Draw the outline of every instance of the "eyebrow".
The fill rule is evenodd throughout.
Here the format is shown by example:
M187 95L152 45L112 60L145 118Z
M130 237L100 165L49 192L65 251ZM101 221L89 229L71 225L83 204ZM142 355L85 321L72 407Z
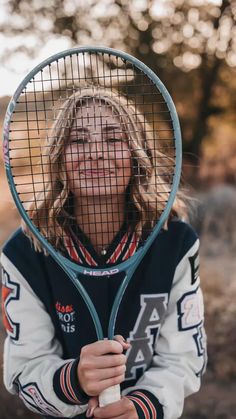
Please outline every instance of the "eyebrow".
M72 133L88 131L88 128L84 127L74 127L76 128L72 128L70 132Z
M118 128L119 132L122 132L122 129L120 125L112 124L113 125L105 124L103 125L102 126L102 131L106 131L117 130ZM86 126L77 126L79 127L72 128L71 133L78 132L88 132L89 130L90 129Z

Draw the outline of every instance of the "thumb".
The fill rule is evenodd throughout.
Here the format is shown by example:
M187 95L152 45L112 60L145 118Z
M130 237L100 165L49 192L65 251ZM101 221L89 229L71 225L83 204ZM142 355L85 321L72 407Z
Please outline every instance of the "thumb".
M114 336L114 340L115 340L121 344L123 348L123 350L126 350L130 348L131 346L131 344L124 339L122 335L116 335Z
M98 402L98 397L91 397L89 400L88 404L88 408L86 413L86 417L89 418L93 417L93 413L96 407L98 407L99 403Z

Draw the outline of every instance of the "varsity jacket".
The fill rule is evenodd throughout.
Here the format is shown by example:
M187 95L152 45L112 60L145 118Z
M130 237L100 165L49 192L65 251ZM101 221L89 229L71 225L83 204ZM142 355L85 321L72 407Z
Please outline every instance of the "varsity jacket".
M203 323L203 301L199 281L199 259L198 255L199 241L195 233L189 225L179 220L170 222L167 230L162 230L138 267L126 291L118 312L114 333L120 334L131 343L131 348L126 352L127 360L126 378L121 386L123 395L127 395L134 403L140 419L176 419L181 416L185 397L197 391L206 365L206 341ZM1 258L3 273L4 324L7 332L4 350L4 382L7 389L14 394L18 394L28 408L46 417L85 418L88 397L81 389L76 373L81 347L97 340L94 325L84 301L64 272L50 256L46 256L43 252L36 252L28 239L20 228L4 246ZM124 272L115 275L91 276L80 275L80 280L93 300L106 336L110 310ZM120 237L119 242L113 244L107 255L99 256L94 253L90 259L86 253L88 267L92 257L98 266L104 266L115 250L121 259L124 251L119 245Z

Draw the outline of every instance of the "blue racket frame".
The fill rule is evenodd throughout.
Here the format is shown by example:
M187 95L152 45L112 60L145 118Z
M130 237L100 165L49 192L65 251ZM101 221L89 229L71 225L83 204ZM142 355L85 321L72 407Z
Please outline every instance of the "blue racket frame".
M98 315L94 305L87 292L78 279L78 274L100 277L104 275L112 275L118 272L123 271L127 272L115 298L110 317L108 329L108 338L112 339L114 335L115 324L118 311L122 298L127 287L134 272L152 244L167 219L173 205L176 194L178 190L181 175L182 155L182 148L181 133L179 121L175 106L171 97L165 86L153 71L142 62L134 57L124 52L106 47L89 46L69 49L56 54L50 57L39 64L31 71L28 74L20 84L12 97L8 106L4 123L3 134L3 148L6 172L9 185L13 198L22 218L35 236L46 250L60 266L69 277L81 295L87 306L93 320L97 336L99 340L104 339L104 335ZM76 264L67 259L54 249L52 245L44 238L32 222L22 204L17 192L14 181L10 164L9 145L9 131L12 115L19 97L26 86L38 72L51 63L62 58L79 53L90 53L109 54L127 61L131 63L137 68L147 75L156 86L164 98L170 113L174 129L175 147L176 151L175 168L172 187L167 204L156 226L143 246L129 259L111 268L86 268Z

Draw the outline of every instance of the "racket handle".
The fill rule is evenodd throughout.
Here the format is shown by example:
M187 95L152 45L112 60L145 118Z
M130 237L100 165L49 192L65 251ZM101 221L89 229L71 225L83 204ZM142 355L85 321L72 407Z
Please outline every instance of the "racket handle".
M120 385L118 384L104 390L99 396L99 406L102 407L114 402L119 401L121 397L120 389Z

